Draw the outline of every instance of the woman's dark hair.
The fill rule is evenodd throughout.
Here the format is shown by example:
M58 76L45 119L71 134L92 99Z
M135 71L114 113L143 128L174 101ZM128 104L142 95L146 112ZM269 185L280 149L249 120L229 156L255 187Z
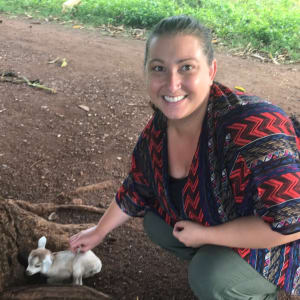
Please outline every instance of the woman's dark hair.
M213 49L211 41L212 40L211 31L200 23L199 21L191 17L183 15L178 16L174 16L163 19L154 27L147 40L146 45L144 63L145 68L146 66L149 54L149 50L150 44L153 38L165 35L175 35L177 34L192 35L198 38L201 44L209 65L213 62L214 54Z

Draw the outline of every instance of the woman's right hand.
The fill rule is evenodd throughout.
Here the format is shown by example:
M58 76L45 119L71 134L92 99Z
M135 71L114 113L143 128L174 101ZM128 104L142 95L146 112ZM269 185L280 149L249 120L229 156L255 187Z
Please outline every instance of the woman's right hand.
M81 252L85 252L95 247L105 238L101 236L97 230L97 226L92 226L94 227L89 228L78 233L72 236L71 237L69 241L70 249L73 253L75 253L79 250Z
M95 247L100 243L101 243L107 234L117 227L128 221L131 217L123 212L114 200L99 221L97 225L90 228L82 231L76 234L71 237L69 242L70 246L70 250L74 253L78 251L85 252Z

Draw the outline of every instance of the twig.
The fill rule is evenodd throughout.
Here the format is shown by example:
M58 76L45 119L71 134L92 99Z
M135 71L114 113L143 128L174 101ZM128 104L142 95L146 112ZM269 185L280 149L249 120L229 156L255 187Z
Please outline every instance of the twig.
M107 180L102 182L90 185L77 188L74 192L76 193L92 191L96 190L100 190L113 186L113 183L115 183L111 180Z
M2 72L0 78L0 82L10 82L16 84L26 83L29 86L36 88L42 89L48 92L55 94L56 92L56 90L51 88L49 88L36 82L29 81L25 76L20 77L14 73L12 72Z
M265 59L265 58L259 55L254 53L255 54L251 54L252 57L257 58L263 61L264 63Z
M39 160L33 163L30 167L31 168L40 162L44 160L42 159Z
M27 78L23 76L22 78L24 79L27 84L27 85L38 88L42 89L54 94L56 93L56 90L51 88L49 88L43 85L41 85L38 83L34 83L30 82Z
M14 79L16 78L5 77L1 76L0 79L1 82L9 82L17 84L24 83L26 82L24 80Z
M129 103L126 105L130 106L137 107L149 107L149 104L142 104Z

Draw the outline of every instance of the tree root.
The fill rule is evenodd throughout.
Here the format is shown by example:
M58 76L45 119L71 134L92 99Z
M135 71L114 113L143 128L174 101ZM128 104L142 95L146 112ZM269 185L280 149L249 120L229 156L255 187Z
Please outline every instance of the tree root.
M49 203L41 204L32 204L20 200L4 199L0 199L0 254L0 294L6 288L14 286L17 283L23 282L24 278L24 267L20 262L20 257L28 257L29 252L37 246L37 242L40 237L44 235L47 237L47 245L53 252L67 249L69 246L68 242L70 236L78 232L94 225L95 224L60 224L53 222L47 220L48 213L60 209L73 209L87 211L95 213L103 214L105 210L88 206L64 205L57 205Z
M44 217L48 214L61 210L70 210L83 211L88 212L97 213L101 215L105 213L105 209L93 207L94 206L84 205L79 205L65 204L59 205L51 203L46 203L34 204L21 200L13 200L15 204L22 208L26 210L42 217Z
M90 287L84 286L58 285L54 286L47 285L36 286L29 286L19 287L7 290L4 293L0 294L0 300L29 300L52 299L76 300L80 299L91 300L103 300L112 299L107 295Z

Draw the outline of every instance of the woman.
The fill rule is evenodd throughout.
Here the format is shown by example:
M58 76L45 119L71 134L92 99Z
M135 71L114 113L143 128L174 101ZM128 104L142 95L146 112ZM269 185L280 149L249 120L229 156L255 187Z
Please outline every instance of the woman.
M112 203L97 225L70 238L70 246L73 251L80 247L83 252L101 243L107 234L133 216L144 216L144 229L153 241L182 258L190 260L189 269L189 283L196 296L202 299L275 299L279 287L292 294L300 294L299 240L300 236L300 178L299 143L292 122L281 109L256 97L237 94L215 81L216 67L209 31L191 17L178 16L162 20L154 29L147 42L145 56L145 76L148 90L155 113L143 131L133 152L131 170Z

